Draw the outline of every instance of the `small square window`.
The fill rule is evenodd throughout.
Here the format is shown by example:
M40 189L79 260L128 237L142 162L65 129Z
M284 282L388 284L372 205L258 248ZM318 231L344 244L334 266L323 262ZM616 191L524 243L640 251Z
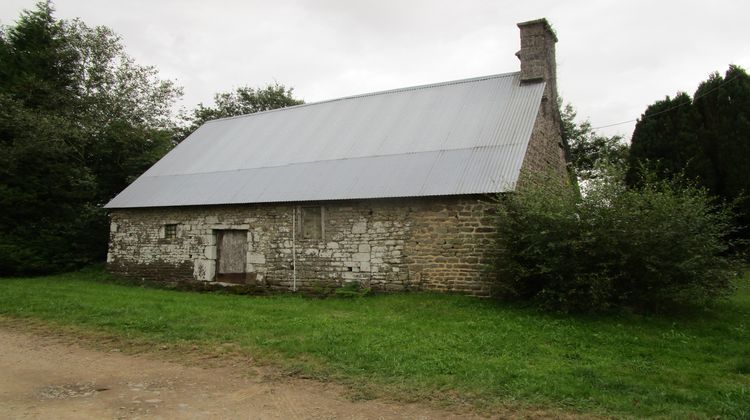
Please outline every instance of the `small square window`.
M177 224L167 224L165 225L164 226L164 238L167 239L175 239L177 236Z

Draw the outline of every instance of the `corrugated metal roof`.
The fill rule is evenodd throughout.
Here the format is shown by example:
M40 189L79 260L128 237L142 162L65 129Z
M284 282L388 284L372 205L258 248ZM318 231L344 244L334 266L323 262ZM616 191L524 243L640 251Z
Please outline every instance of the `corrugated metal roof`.
M173 206L423 196L503 192L515 187L542 96L544 83L521 85L518 72L361 95L207 122L107 204L106 208Z

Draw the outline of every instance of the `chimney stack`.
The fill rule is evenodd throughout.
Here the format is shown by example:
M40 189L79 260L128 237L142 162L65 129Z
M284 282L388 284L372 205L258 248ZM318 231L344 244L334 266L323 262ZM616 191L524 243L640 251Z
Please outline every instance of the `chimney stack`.
M516 54L521 63L521 83L530 83L544 81L546 85L544 95L548 101L557 101L556 74L555 45L557 38L546 18L516 24L520 28L521 48ZM556 102L549 102L554 106Z

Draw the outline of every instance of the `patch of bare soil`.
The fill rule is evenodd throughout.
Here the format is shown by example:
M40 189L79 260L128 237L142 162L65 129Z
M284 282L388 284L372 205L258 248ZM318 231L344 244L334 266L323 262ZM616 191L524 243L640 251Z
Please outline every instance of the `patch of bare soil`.
M92 348L89 336L84 345L76 344L72 335L58 334L29 324L31 332L21 330L18 323L0 323L0 418L16 419L37 418L73 419L132 418L189 418L316 419L412 419L481 418L474 413L459 413L424 404L410 404L378 400L353 401L344 386L283 375L272 368L257 366L248 358L219 363L215 360L202 364L195 355L188 355L184 363L177 361L173 352L168 360L154 353L127 354L111 346ZM496 417L509 418L559 418L559 414L540 412L504 412Z

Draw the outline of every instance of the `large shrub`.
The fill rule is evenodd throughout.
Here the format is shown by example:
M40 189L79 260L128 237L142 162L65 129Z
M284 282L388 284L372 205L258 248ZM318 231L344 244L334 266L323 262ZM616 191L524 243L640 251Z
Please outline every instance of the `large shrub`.
M657 310L678 304L705 305L730 293L733 262L728 253L727 235L733 231L731 209L715 201L705 190L677 181L653 180L636 189L626 189L619 173L611 169L607 175L590 182L583 197L569 187L541 180L526 185L521 191L498 198L498 251L495 264L498 274L497 290L501 296L534 301L546 307L567 311L597 310L620 306Z

